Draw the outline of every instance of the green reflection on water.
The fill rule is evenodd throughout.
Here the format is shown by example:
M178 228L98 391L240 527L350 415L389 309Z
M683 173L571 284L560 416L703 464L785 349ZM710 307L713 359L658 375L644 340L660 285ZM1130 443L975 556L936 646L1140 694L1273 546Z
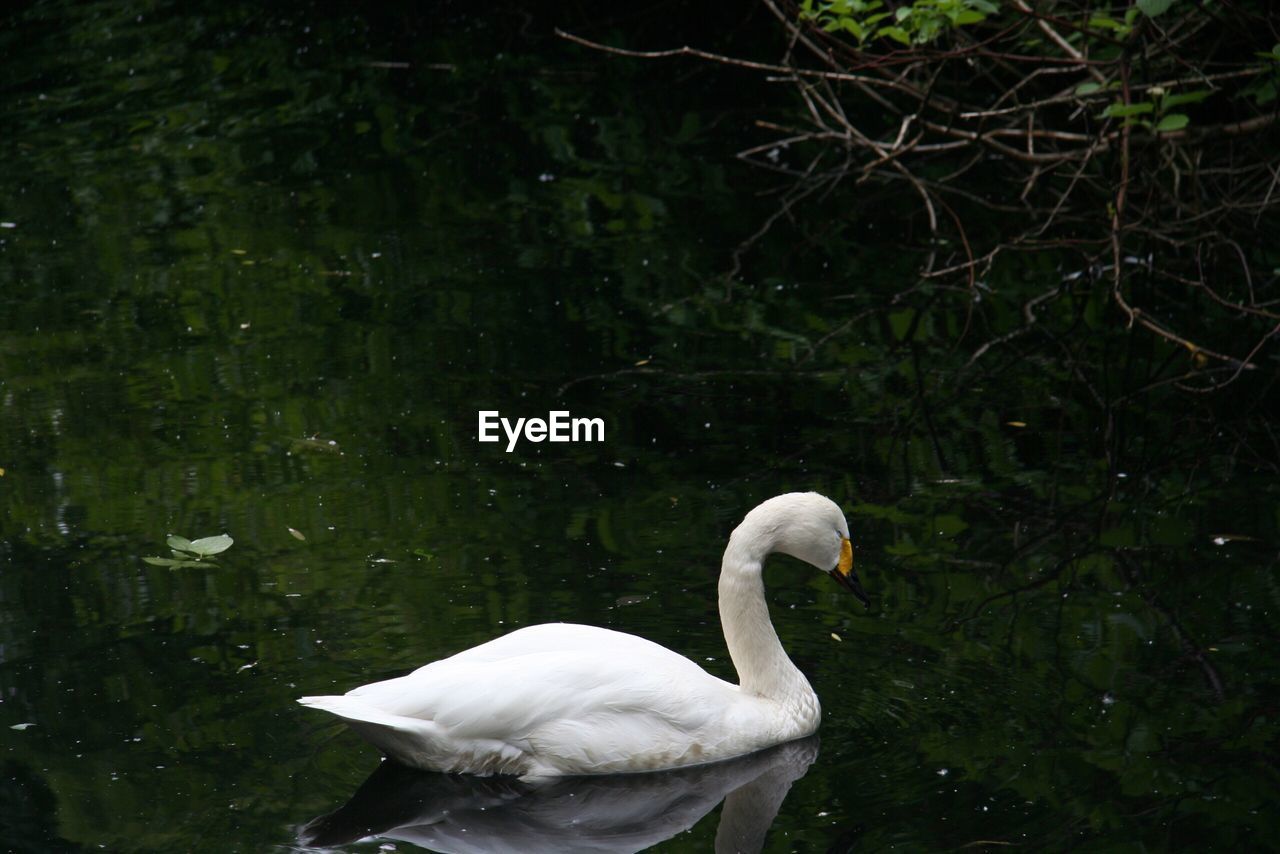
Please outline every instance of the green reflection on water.
M0 453L5 569L0 575L0 717L6 750L0 809L17 849L253 850L291 844L300 825L342 803L377 762L359 740L295 706L292 699L390 676L523 624L572 619L644 634L731 678L714 608L715 572L726 533L757 500L790 489L819 489L845 505L874 607L868 613L785 558L769 572L777 630L825 703L821 755L790 793L768 839L772 850L866 847L957 848L982 839L1048 847L1255 845L1275 837L1275 645L1277 498L1262 378L1230 398L1189 401L1169 387L1135 395L1169 351L1089 319L1089 293L1047 309L1043 325L1075 333L976 374L953 344L965 320L929 302L883 306L914 267L891 240L819 247L771 234L753 252L729 301L722 278L736 246L776 210L765 177L732 164L734 136L764 109L786 110L767 86L690 68L603 60L550 39L548 27L391 13L378 17L102 3L43 7L13 17L5 34L6 93L0 258ZM522 446L512 455L474 441L477 409L536 416L558 407L607 420L605 444ZM237 539L216 570L175 571L143 565L171 532L201 536L226 531ZM892 199L838 213L896 230ZM668 847L706 851L716 826L705 820ZM1006 277L1055 276L1050 258ZM668 37L649 17L625 37Z

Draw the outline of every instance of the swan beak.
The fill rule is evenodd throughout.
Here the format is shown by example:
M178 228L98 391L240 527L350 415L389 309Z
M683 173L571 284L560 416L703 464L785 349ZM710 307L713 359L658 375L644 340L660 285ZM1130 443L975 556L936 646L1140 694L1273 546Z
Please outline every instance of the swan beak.
M870 601L853 566L853 558L851 541L847 538L843 538L841 545L841 550L838 565L829 573L839 584L850 592L862 602L864 606L869 607Z

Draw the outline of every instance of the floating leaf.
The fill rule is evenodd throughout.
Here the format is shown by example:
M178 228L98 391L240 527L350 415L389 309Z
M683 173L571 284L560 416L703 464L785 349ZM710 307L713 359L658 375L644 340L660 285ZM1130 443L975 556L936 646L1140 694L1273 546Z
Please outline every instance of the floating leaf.
M212 565L209 562L196 559L192 559L151 557L144 557L143 561L148 564L156 566L171 567L199 567Z
M36 725L37 724L28 722L26 723L21 723L9 726L11 730L21 731L25 731L27 729Z
M306 539L304 534L298 530L291 527L287 528L287 529L291 536L300 541L305 541Z
M176 551L192 552L192 542L186 538L176 535L170 535L165 542Z
M230 548L234 541L231 537L225 534L199 539L191 542L189 550L202 556L218 554Z
M311 451L341 455L343 454L338 444L335 440L325 440L316 436L312 436L293 440L292 445L292 450L297 451Z

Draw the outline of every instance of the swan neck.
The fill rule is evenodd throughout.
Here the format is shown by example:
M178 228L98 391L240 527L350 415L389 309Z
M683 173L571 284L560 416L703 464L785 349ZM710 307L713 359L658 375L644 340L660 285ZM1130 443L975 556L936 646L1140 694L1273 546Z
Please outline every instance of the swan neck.
M788 658L771 623L765 598L762 577L763 561L768 552L739 535L740 529L734 533L724 555L719 583L719 607L722 626L731 659L738 674L741 688L744 692L769 698L782 699L800 690L811 691L805 678Z

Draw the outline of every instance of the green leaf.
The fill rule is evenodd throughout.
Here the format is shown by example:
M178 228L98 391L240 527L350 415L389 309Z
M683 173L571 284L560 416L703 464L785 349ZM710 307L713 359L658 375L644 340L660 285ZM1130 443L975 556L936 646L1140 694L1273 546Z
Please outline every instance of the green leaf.
M1096 15L1090 18L1088 22L1089 26L1107 29L1122 33L1127 32L1130 28L1124 24L1109 17L1110 16Z
M1162 132L1179 130L1186 127L1189 123L1189 117L1184 114L1177 113L1165 115L1156 125L1154 129L1158 132Z
M196 567L209 566L210 564L198 560L182 559L175 559L155 557L144 557L143 561L148 564L155 566L170 567Z
M1116 102L1107 107L1103 114L1104 117L1123 118L1154 112L1154 104L1150 102L1145 102L1130 104L1127 105L1120 102Z
M959 12L953 19L953 23L958 26L975 23L985 20L986 16L981 13L974 10L965 10Z
M1087 95L1092 94L1098 91L1102 88L1101 84L1096 82L1090 82L1082 83L1076 88L1075 93L1077 95Z
M1169 9L1172 4L1172 0L1137 0L1137 6L1143 13L1149 17L1155 17L1163 13Z
M860 43L866 40L867 33L863 26L851 18L845 18L840 20L840 22L844 29L854 36Z
M933 522L933 527L940 536L954 536L966 530L969 526L961 517L951 514L945 514L934 517Z
M203 556L218 554L230 548L234 541L230 536L223 534L215 536L199 539L190 543L190 551Z
M915 315L915 311L908 308L889 314L889 322L892 333L898 341L904 340L910 328L913 319Z
M1206 99L1213 92L1210 90L1197 90L1197 91L1167 95L1161 100L1162 109L1169 110L1184 104L1198 103Z
M905 45L910 46L912 42L908 33L900 27L886 27L881 29L877 32L877 36L883 36L888 37Z
M166 542L171 548L177 551L192 551L192 542L186 538L176 535L171 535L167 538Z

